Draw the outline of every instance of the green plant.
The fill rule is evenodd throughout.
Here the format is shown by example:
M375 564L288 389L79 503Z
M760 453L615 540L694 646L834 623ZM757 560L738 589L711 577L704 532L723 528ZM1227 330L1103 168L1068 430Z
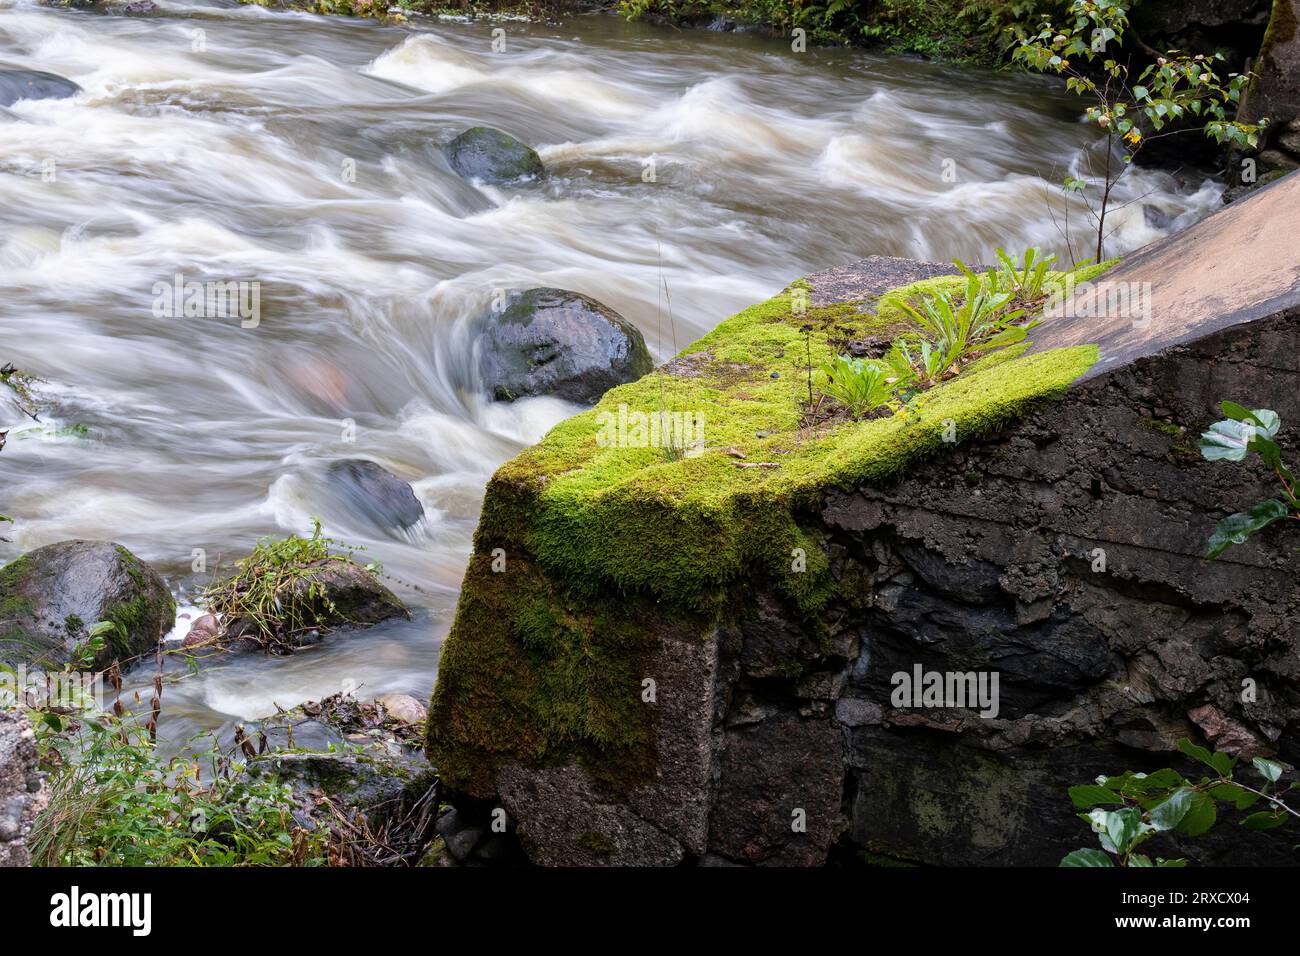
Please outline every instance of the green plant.
M859 419L869 412L887 403L893 396L892 381L881 364L841 354L824 365L822 371L826 378L821 390L827 395L847 407L853 418Z
M215 750L165 761L158 756L151 733L129 717L110 713L71 719L46 710L39 721L38 739L50 777L50 801L35 825L32 843L33 861L42 865L201 865L274 865L320 861L322 837L298 827L293 818L294 803L288 785L247 777L242 768ZM200 760L209 766L206 776L200 772Z
M1202 436L1199 444L1202 456L1209 461L1243 461L1250 452L1256 453L1275 474L1282 490L1282 499L1271 498L1258 503L1247 510L1230 515L1219 522L1209 540L1208 558L1218 558L1229 546L1242 544L1252 535L1278 520L1287 519L1300 520L1300 499L1297 495L1296 477L1282 461L1280 447L1274 439L1280 427L1280 418L1275 411L1264 409L1250 410L1233 402L1223 401L1220 409L1228 417L1213 424Z
M1020 261L1015 260L999 247L994 251L1000 263L999 267L990 267L985 274L988 288L995 292L1009 294L1016 303L1032 303L1046 293L1051 266L1056 262L1056 255L1043 257L1040 248L1029 247ZM976 275L960 260L954 260L954 264L968 277Z
M943 291L918 296L909 302L900 302L900 309L919 328L920 340L911 342L902 337L896 341L887 356L887 364L899 376L912 375L926 388L959 372L961 366L980 354L996 350L1022 341L1036 322L1019 325L1014 323L1024 315L1023 310L1008 308L1014 295L1012 291L997 291L995 279L983 280L962 265L967 277L964 294L957 298Z
M1265 830L1280 827L1300 814L1281 799L1281 795L1300 786L1297 782L1284 787L1281 779L1287 768L1275 761L1256 756L1251 765L1264 780L1258 788L1236 778L1238 759L1222 753L1213 753L1185 738L1179 741L1179 749L1214 772L1195 783L1169 767L1150 774L1127 772L1116 777L1100 776L1095 783L1070 787L1068 793L1075 807L1088 811L1077 814L1096 832L1101 849L1083 847L1064 856L1061 867L1185 867L1185 859L1152 858L1136 851L1149 840L1167 831L1194 838L1210 830L1218 820L1218 803L1242 812L1262 803L1265 807L1244 817L1239 823L1248 829Z
M205 589L200 600L226 627L240 621L245 632L241 636L255 638L269 648L292 646L294 637L305 632L323 628L328 617L338 612L321 579L321 572L331 562L355 563L351 554L358 550L322 535L320 521L313 518L313 532L310 539L292 535L284 539L261 539L249 556L237 561L237 574ZM378 571L378 564L371 563L364 566L368 571Z
M48 773L49 801L36 820L30 843L34 863L41 865L179 866L304 864L323 861L326 835L299 827L292 814L295 808L290 787L272 780L248 777L245 768L215 747L164 761L156 751L156 730L164 684L161 652L148 711L137 718L122 705L120 675L116 664L103 674L119 695L110 710L103 711L75 670L94 658L95 645L119 625L101 621L90 628L84 648L63 668L58 699L33 702L26 708L35 728L42 769Z
M1045 20L1038 31L1020 39L1012 58L1036 70L1065 75L1067 89L1093 101L1085 115L1105 133L1105 155L1099 202L1095 209L1087 198L1088 181L1071 176L1065 182L1065 190L1082 196L1096 225L1096 262L1104 260L1105 223L1112 192L1146 141L1197 129L1218 142L1254 147L1267 120L1251 125L1228 120L1228 111L1236 106L1250 78L1249 74L1229 74L1224 82L1212 67L1222 56L1168 51L1146 67L1130 85L1129 64L1119 61L1117 49L1129 24L1127 0L1071 0L1067 20L1058 27ZM1112 158L1116 142L1128 148L1118 168ZM1079 60L1091 64L1102 59L1100 77ZM1194 119L1191 126L1169 125ZM1144 132L1143 121L1152 131Z

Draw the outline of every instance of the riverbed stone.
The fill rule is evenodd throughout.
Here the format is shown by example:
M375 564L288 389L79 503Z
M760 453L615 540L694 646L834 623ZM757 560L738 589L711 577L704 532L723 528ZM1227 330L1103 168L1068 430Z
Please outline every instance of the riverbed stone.
M105 635L104 645L94 658L94 669L103 669L116 660L123 668L151 653L175 622L175 604L164 581L154 570L121 545L105 541L69 540L36 549L0 568L0 661L57 670L70 661L75 646L88 639L88 629L98 622L111 621L122 627Z
M42 71L19 69L0 69L0 106L10 106L21 100L52 99L67 98L81 92L81 87L74 82L56 74Z
M424 508L409 484L378 463L364 459L347 459L330 463L328 470L329 477L350 508L382 527L401 530L412 527L424 517Z
M553 288L537 288L511 294L502 312L489 314L485 322L480 363L482 377L498 401L510 401L529 396L550 395L581 404L593 404L609 389L649 373L653 363L640 331L610 308L584 294Z
M494 185L501 185L542 179L546 175L545 168L536 151L515 137L496 128L480 126L468 129L457 136L446 146L445 153L449 163L458 174L466 179Z
M427 710L421 702L409 694L390 693L381 695L375 700L382 705L387 715L399 723L409 725L416 725L422 723L427 717Z

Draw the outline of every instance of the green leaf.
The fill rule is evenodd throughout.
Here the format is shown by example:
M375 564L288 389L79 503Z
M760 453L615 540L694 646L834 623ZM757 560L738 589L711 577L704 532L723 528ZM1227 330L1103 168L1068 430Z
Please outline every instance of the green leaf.
M1251 441L1256 437L1256 425L1252 422L1229 419L1216 422L1201 436L1200 449L1204 459L1211 461L1222 460L1239 461L1244 460L1248 452Z
M1228 401L1223 401L1220 406L1223 413L1231 419L1254 424L1263 430L1265 437L1273 439L1280 427L1280 417L1275 411L1267 409L1248 410L1244 406Z
M1213 767L1211 754L1209 750L1191 742L1189 738L1181 738L1178 742L1178 749L1183 753L1208 766Z
M1085 848L1073 851L1063 858L1058 867L1113 867L1114 863L1108 855L1101 850Z
M1206 793L1196 792L1191 798L1189 810L1175 829L1180 833L1193 837L1203 834L1213 826L1217 819L1217 810L1214 801Z
M1173 829L1179 825L1186 816L1191 808L1193 791L1187 788L1180 788L1165 800L1151 809L1149 815L1149 821L1156 830L1164 831Z
M1155 866L1150 858L1141 854L1135 854L1129 857L1127 864L1128 867L1144 867L1149 868Z
M1255 757L1252 762L1253 766L1271 783L1276 783L1280 778L1285 768L1280 763L1260 757Z
M1158 858L1157 867L1164 868L1179 868L1186 867L1187 864L1185 859L1175 859L1169 860L1161 858Z
M1101 804L1116 805L1123 805L1123 799L1111 790L1099 785L1081 785L1068 788L1068 793L1075 806L1081 808L1090 808Z
M1122 854L1127 851L1140 830L1141 818L1141 811L1136 808L1131 807L1106 813L1104 824L1106 833L1118 852Z
M1268 830L1283 826L1287 821L1287 815L1281 811L1260 811L1249 816L1241 821L1241 825L1249 829L1260 830Z
M1145 86L1134 86L1133 90L1134 96L1139 100L1148 98L1149 94L1149 91Z
M1221 520L1216 526L1209 540L1206 558L1216 558L1230 546L1244 544L1250 535L1262 529L1275 521L1287 517L1289 511L1287 505L1275 499L1270 499L1254 506L1245 512L1235 513Z
M1226 803L1230 803L1238 810L1244 810L1255 804L1260 799L1259 795L1251 792L1235 784L1229 783L1224 783L1209 789L1208 793L1212 798Z

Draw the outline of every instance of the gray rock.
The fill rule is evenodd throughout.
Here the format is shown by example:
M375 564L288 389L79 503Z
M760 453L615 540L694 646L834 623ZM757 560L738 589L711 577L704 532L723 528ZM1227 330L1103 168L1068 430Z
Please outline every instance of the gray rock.
M1251 67L1256 76L1241 99L1237 119L1246 122L1255 122L1267 116L1276 127L1300 117L1300 33L1295 26L1300 18L1300 0L1277 0L1273 5L1272 16L1261 47Z
M81 87L72 81L52 73L20 69L0 69L0 106L9 106L20 100L41 99L54 99L70 97L81 91Z
M1282 127L1277 133L1275 143L1277 148L1295 158L1300 158L1300 119L1296 119Z
M438 819L436 826L438 834L442 837L451 856L458 862L466 862L487 832L481 827L471 824L462 812L453 808Z
M465 179L497 185L541 179L545 176L545 169L536 151L516 138L500 130L480 126L466 130L450 142L444 150L451 167Z
M384 528L405 529L417 524L424 517L424 510L409 484L375 462L361 459L348 459L331 463L328 469L329 477L348 507Z
M411 725L418 724L424 721L427 716L427 711L424 705L414 697L404 694L391 693L382 695L376 698L377 702L383 705L384 709L388 716L399 723Z
M101 541L69 540L33 550L0 569L0 661L56 669L69 662L75 646L87 639L87 630L100 620L120 623L126 634L110 633L94 661L95 669L102 669L117 659L124 667L136 657L151 653L175 622L175 603L160 576L123 546Z
M482 375L497 400L511 401L524 396L551 395L578 403L593 404L611 387L637 379L651 370L653 364L640 331L609 308L582 294L558 289L540 288L514 294L501 314L489 316L483 337Z
M28 866L30 862L27 840L36 817L48 802L48 789L38 767L38 754L31 725L21 711L0 709L0 867Z

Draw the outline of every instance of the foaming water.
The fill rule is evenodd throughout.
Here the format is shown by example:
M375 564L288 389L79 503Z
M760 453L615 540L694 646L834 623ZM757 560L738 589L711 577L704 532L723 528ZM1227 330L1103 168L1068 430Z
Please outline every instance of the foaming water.
M316 515L331 535L365 547L415 610L414 619L328 640L289 659L222 658L167 689L163 733L173 740L344 689L429 693L487 481L493 469L577 409L554 399L493 404L475 373L476 328L495 289L544 285L577 289L609 304L639 326L660 359L746 305L770 295L801 273L872 254L983 261L994 246L1042 246L1067 257L1059 225L1069 219L1086 250L1086 211L1055 185L1081 168L1094 137L1051 83L838 50L794 54L776 40L657 29L592 15L555 28L508 22L506 51L492 52L491 23L418 22L406 29L215 2L163 3L160 17L111 17L0 0L0 64L52 71L75 79L85 92L69 100L21 102L0 111L0 358L40 374L58 405L40 426L0 416L13 433L0 461L0 510L17 519L0 559L67 537L119 540L159 568L184 601L265 535L307 531ZM1220 187L1136 169L1122 185L1113 251L1137 246L1210 211ZM468 125L497 125L536 145L552 174L546 183L516 189L475 187L450 172L439 147ZM404 534L383 531L350 512L327 478L330 461L371 458L412 483L426 518ZM259 282L262 312L256 329L226 319L154 317L154 286L183 279ZM657 310L661 277L672 291L674 325L666 329Z

